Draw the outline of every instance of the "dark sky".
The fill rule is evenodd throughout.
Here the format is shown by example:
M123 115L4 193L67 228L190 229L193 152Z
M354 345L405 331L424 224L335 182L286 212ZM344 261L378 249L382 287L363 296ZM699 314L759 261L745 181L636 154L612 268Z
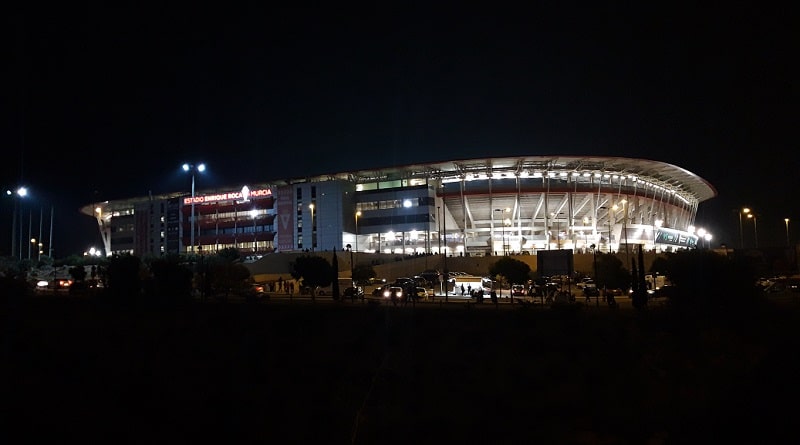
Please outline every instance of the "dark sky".
M785 217L789 217L793 243L799 237L797 129L798 125L797 14L793 7L734 1L712 7L664 5L663 9L635 6L534 6L516 9L415 6L406 2L355 8L201 7L197 4L138 8L11 11L4 19L6 51L2 96L3 189L28 184L40 207L55 205L55 249L59 258L99 244L93 219L78 214L78 207L95 201L173 191L188 187L187 176L178 170L181 162L205 161L209 170L197 187L236 184L363 168L476 157L531 155L596 155L646 158L674 164L705 178L720 195L700 205L697 223L715 234L712 243L738 246L737 208L750 205L758 214L759 245L785 245ZM10 250L10 199L4 198L1 228L5 234L0 253ZM752 224L745 224L745 244L754 245Z

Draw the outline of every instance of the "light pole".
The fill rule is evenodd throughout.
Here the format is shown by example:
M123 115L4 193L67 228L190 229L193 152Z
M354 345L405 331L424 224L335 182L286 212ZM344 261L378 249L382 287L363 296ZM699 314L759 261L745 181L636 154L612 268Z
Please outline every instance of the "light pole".
M53 259L53 232L54 210L54 206L51 206L51 214L50 219L49 236L48 257L52 259Z
M360 215L361 217L361 211L357 211L355 214L355 251L358 251L358 219Z
M700 247L702 247L702 241L705 240L706 242L706 248L710 250L710 242L712 238L712 234L705 229L703 228L698 228L697 231L699 246Z
M190 233L190 253L194 253L195 237L195 173L198 172L203 173L207 167L202 163L196 165L192 164L184 163L181 168L186 172L191 172L191 200Z
M740 248L744 249L743 237L742 216L742 214L748 214L750 213L750 209L746 207L741 209L738 212L739 221L740 243Z
M757 219L754 213L748 213L746 217L754 219L753 220L754 228L755 248L758 249L758 244L757 223Z
M32 210L29 210L29 226L28 237L33 245L36 241L35 238L32 238ZM28 244L28 258L30 261L31 257L31 244Z
M503 215L503 213L508 212L511 210L507 208L505 209L494 209L494 212L500 212L501 214L501 243L504 257L507 253L506 252L506 245L504 232L505 224L505 219Z
M355 286L354 271L354 259L352 246L349 244L347 244L346 247L349 251L350 255L350 262L351 276L352 286Z
M556 222L557 230L557 234L556 238L557 244L557 249L560 250L561 248L560 227L560 222L559 215L563 215L563 211L558 213L552 212L551 215L552 219Z
M593 261L594 277L595 287L597 291L596 294L596 307L599 307L599 283L597 273L596 250L596 245L592 243L589 247L592 249L593 257Z
M437 224L438 228L437 233L437 243L438 253L441 253L441 227L440 210L440 206L437 206Z
M504 257L505 255L505 242L504 229L504 225L502 219L502 209L496 209L493 211L497 212L501 212L501 252L502 250Z
M314 215L315 203L310 203L309 206L311 214L311 249L312 253L314 251L315 243L315 232L314 219Z
M17 224L18 218L21 222L22 211L19 212L20 218L17 217L19 204L18 198L24 198L28 195L28 190L25 186L20 186L15 191L9 190L6 191L7 196L11 197L13 201L12 222L11 245L11 255L17 256L16 250L17 230ZM22 260L21 253L21 245L18 259Z
M43 246L42 240L43 220L43 209L44 208L40 207L39 228L39 236L37 261L40 261L41 259L42 250Z
M253 249L254 255L257 251L257 247L256 226L256 219L258 214L258 210L256 209L252 209L251 212L251 216L253 220L254 240Z
M612 214L610 208L609 210L606 206L602 206L598 208L600 209L604 209L607 211L606 218L607 216L607 221L608 231L606 243L607 247L607 253L611 253L611 235L612 237L611 228L611 218Z
M789 223L790 219L789 218L785 218L784 220L786 229L786 239L787 247L790 247L789 228Z
M627 230L626 224L627 216L626 199L622 199L619 204L621 205L613 204L612 209L616 211L621 207L624 213L623 218L623 225L622 229L624 236L625 243L625 247L626 263L630 264L628 247Z

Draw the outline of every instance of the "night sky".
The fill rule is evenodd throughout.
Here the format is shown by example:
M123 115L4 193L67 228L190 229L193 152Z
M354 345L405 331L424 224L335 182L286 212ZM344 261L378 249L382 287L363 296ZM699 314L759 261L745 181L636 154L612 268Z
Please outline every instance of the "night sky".
M724 3L716 7L664 5L665 10L647 6L528 6L522 9L414 6L413 1L352 8L224 7L203 10L199 4L124 9L78 8L8 12L3 22L6 51L2 96L3 190L25 183L31 190L35 232L40 208L55 208L54 244L57 258L101 245L94 220L77 212L81 206L95 201L174 191L189 188L189 178L178 169L183 162L206 162L209 173L198 179L198 189L366 168L455 159L510 156L593 155L644 158L674 164L701 176L715 187L719 196L701 204L696 223L713 233L712 246L739 244L737 209L749 205L756 213L760 247L786 245L785 217L789 217L792 243L798 240L800 220L797 153L798 89L796 11L753 2ZM4 196L0 253L10 250L11 200ZM745 245L754 245L753 224L745 224Z

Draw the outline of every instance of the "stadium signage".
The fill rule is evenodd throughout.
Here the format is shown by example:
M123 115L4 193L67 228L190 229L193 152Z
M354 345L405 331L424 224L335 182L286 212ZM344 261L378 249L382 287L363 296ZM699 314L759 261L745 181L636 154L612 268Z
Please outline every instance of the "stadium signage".
M691 235L681 231L663 228L658 228L656 231L656 238L655 242L658 244L665 244L689 247L695 247L697 243L698 237L695 235Z
M273 195L271 189L250 190L245 186L242 190L238 191L196 196L194 198L194 204L203 203L207 203L230 200L245 200L253 198L259 198ZM187 196L184 200L184 204L188 205L192 204L192 198Z

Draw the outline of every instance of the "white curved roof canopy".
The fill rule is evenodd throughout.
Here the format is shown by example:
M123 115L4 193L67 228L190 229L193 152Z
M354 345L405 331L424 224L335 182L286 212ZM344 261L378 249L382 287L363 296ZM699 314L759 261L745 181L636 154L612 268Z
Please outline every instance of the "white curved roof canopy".
M426 163L342 173L332 176L361 182L386 178L409 177L430 177L439 178L445 181L459 179L471 174L531 174L553 172L574 172L625 175L657 185L684 197L687 201L699 203L717 196L715 188L702 178L687 170L665 162L632 158L589 156L531 156L529 157L510 157L469 159ZM331 175L324 179L334 179Z

